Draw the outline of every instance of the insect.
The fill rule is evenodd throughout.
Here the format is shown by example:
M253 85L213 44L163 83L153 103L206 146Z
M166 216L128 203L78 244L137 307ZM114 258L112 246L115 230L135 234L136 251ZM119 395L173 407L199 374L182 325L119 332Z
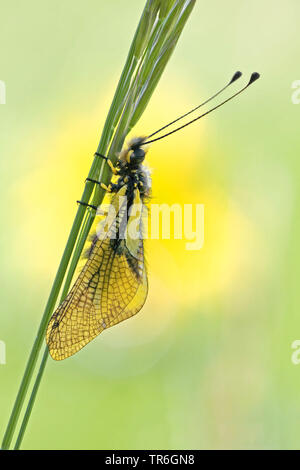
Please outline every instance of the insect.
M237 96L259 77L259 73L253 73L247 85L237 92L213 108L174 130L153 139L155 135L210 101L241 77L241 72L236 72L228 84L207 100L195 108L166 125L147 137L136 138L130 142L128 148L121 152L115 167L107 157L97 154L106 160L117 179L116 183L110 183L108 187L94 180L112 194L111 205L113 214L107 214L102 225L101 234L97 233L92 242L85 265L67 296L52 315L47 328L46 339L50 354L54 360L62 360L76 353L103 331L138 313L145 303L148 290L147 274L144 258L143 227L143 216L146 199L151 195L151 180L148 169L143 165L146 153L142 147L180 130L208 114ZM139 208L134 214L132 210L134 206ZM129 230L134 225L135 231Z

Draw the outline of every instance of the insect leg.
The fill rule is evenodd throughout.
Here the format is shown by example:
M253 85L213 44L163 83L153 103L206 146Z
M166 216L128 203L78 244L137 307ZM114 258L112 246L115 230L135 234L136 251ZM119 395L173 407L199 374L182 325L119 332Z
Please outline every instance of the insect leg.
M104 155L97 152L96 151L94 155L98 157L103 158L105 160L107 160L109 158Z
M76 202L81 205L92 208L92 209L97 210L97 206L87 203L83 202L84 201L77 200Z
M118 173L119 175L119 170L114 166L111 160L107 157L97 152L94 155L104 159L105 161L106 159L107 164L108 164L113 174L117 175Z

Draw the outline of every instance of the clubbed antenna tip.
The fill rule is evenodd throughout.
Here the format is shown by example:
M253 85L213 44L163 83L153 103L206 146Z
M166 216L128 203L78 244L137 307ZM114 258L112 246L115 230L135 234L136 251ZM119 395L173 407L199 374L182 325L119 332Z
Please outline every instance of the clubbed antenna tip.
M147 141L142 143L141 145L145 145L162 139L186 127L196 121L202 118L231 100L240 94L245 90L254 82L260 77L260 74L256 72L252 73L248 84L241 89L233 95L228 98L224 101L194 119L172 131L165 134L152 140L148 140L150 138L164 129L168 127L183 118L210 101L217 96L235 81L241 77L242 73L238 70L233 76L231 80L227 85L214 95L210 98L192 110L173 121L150 135L146 139Z
M230 84L237 80L238 79L242 76L242 72L238 71L233 75L233 76L229 83Z
M252 74L249 81L248 86L252 84L255 81L260 78L260 74L256 72L252 73Z

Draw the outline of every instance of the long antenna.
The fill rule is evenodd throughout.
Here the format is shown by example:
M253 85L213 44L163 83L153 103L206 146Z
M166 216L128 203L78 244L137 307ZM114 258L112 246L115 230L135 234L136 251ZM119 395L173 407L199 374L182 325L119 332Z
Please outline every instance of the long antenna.
M242 76L242 72L238 71L233 75L233 76L229 82L220 90L212 96L202 103L188 112L159 129L147 137L147 139L151 138L152 137L166 128L177 122L206 104L212 100L224 91L234 82Z
M196 121L207 115L225 104L237 96L245 90L255 81L260 77L260 73L254 72L251 76L249 81L246 86L245 86L240 90L230 97L201 115L192 120L176 129L160 137L142 143L141 145L144 145L149 144L164 138L186 127ZM148 137L149 138L155 134L153 134Z

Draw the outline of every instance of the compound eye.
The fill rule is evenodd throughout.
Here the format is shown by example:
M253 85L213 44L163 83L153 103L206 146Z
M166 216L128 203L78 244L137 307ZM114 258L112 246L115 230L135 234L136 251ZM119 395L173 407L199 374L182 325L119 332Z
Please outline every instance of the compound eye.
M140 163L144 160L145 156L145 151L143 149L139 148L138 148L133 151L133 152L130 156L130 161L133 163Z

